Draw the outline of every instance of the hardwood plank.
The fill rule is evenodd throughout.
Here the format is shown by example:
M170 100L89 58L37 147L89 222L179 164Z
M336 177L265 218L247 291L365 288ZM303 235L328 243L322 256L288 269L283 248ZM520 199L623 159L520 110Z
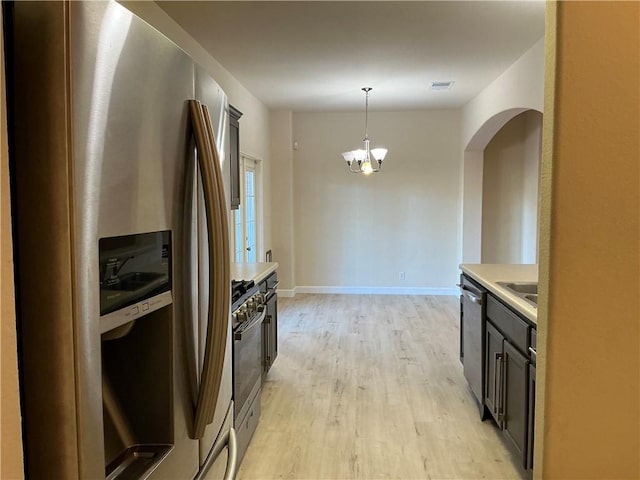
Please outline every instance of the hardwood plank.
M479 479L516 479L518 473L494 426L489 421L481 422L459 360L458 297L435 296L307 295L279 299L279 355L263 388L261 420L238 473L238 479Z

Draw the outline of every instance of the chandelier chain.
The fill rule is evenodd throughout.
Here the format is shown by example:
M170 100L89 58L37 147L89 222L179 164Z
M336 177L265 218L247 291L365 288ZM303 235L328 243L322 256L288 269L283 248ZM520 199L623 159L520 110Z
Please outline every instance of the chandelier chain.
M365 135L364 140L368 140L368 106L369 92L373 89L370 87L365 87L361 89L365 92L366 97L365 104Z

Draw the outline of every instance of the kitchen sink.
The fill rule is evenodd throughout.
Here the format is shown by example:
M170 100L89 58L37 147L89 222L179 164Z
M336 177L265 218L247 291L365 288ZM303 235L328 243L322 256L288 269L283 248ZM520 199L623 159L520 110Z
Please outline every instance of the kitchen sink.
M535 283L531 282L526 283L524 282L497 282L497 284L506 288L517 294L524 295L528 294L537 296L538 290L538 285L536 281Z
M537 282L497 282L497 284L505 288L526 301L536 308L538 303L538 286Z

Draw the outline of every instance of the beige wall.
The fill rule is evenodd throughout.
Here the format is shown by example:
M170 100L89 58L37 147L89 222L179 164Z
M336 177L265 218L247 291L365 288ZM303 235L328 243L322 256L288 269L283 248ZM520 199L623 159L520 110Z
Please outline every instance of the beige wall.
M542 116L539 112L529 110L513 118L495 135L484 150L482 209L482 263L535 263L537 258L538 167L540 159L540 140Z
M545 124L545 155L543 205L550 198L550 209L541 231L541 287L548 289L546 382L543 471L536 474L549 479L640 478L640 241L640 200L639 195L640 133L640 2L559 2L557 16L556 73L552 139Z
M539 211L539 189L541 154L542 114L535 111L529 111L525 114L524 137L524 152L522 206L522 227L521 248L522 254L521 263L538 263Z
M293 162L292 111L272 111L271 116L271 151L270 155L272 162L272 216L273 260L279 263L278 278L280 283L279 294L293 295L293 290L295 286L294 265L294 243L293 234L294 230L293 213Z
M1 443L0 462L0 479L23 479L23 460L21 426L21 413L19 404L15 308L14 294L11 230L11 216L9 194L7 135L4 70L4 48L2 44L2 36L0 36L0 105L0 263L0 313L1 317L0 328L1 349L0 358L0 439ZM0 10L0 25L2 22L2 14Z
M349 173L340 152L360 147L364 126L364 113L293 113L293 139L300 145L293 155L294 171L295 278L298 287L378 288L411 288L424 293L429 289L453 288L457 280L457 236L459 204L459 160L460 116L458 111L369 112L369 133L373 147L380 145L390 149L382 172L368 177ZM399 280L399 271L405 272L406 280Z

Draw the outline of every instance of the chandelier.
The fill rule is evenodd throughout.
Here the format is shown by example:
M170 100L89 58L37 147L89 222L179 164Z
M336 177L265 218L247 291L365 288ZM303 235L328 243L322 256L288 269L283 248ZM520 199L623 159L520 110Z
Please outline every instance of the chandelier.
M381 171L382 163L388 151L384 148L375 148L370 150L370 141L368 135L368 104L369 94L372 89L371 87L365 87L361 90L365 92L365 135L363 141L365 148L341 153L348 166L349 170L353 173L362 173L367 175ZM355 160L358 166L353 166Z

